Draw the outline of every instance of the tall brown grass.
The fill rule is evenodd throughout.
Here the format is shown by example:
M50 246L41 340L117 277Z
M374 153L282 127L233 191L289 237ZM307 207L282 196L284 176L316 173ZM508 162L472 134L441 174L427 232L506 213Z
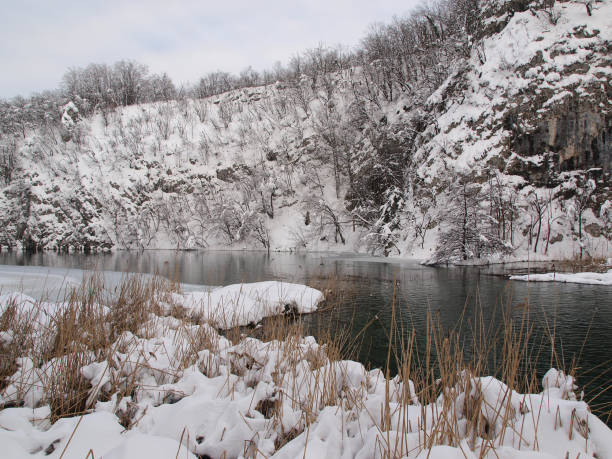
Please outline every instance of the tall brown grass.
M581 258L578 255L574 256L576 257L558 261L554 263L555 269L561 272L606 272L609 268L607 265L607 259L603 257L597 257L585 256Z

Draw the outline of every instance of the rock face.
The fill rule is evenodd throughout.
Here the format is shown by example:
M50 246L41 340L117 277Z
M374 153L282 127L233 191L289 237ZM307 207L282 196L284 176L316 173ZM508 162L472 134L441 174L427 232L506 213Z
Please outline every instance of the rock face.
M587 14L583 4L569 2L561 3L497 1L484 3L488 16L486 23L495 25L475 49L470 60L429 99L429 110L435 113L436 124L426 130L419 156L426 165L419 170L423 176L435 176L438 170L447 168L472 170L494 165L507 173L528 177L528 169L533 171L532 178L540 185L555 184L554 176L561 172L599 167L607 175L612 168L612 45L610 28L604 19L612 10L608 2L600 3L598 11Z
M521 156L531 156L548 151L554 153L554 161L559 171L568 171L578 169L600 168L609 173L612 169L612 120L610 116L588 110L582 111L580 109L540 122L534 132L518 136L515 140L512 147Z
M423 215L421 222L437 221L440 235L435 253L440 254L441 245L457 246L453 256L466 257L464 247L470 226L492 224L480 233L480 241L506 243L539 254L549 254L552 246L563 257L572 256L585 241L583 228L589 226L588 236L601 241L593 244L588 253L608 254L612 225L610 206L612 198L612 32L608 18L612 13L610 2L597 3L597 10L587 11L583 3L521 2L500 0L485 3L485 26L482 41L474 48L471 56L427 101L425 107L435 120L419 136L415 156L417 189L415 193ZM435 204L440 211L431 211L432 202L426 197L430 189L436 190ZM471 251L478 254L481 244L474 234ZM453 202L463 211L439 209ZM488 206L488 210L469 202L470 198ZM449 260L448 250L434 261ZM525 239L515 236L518 226ZM540 243L544 233L546 244Z

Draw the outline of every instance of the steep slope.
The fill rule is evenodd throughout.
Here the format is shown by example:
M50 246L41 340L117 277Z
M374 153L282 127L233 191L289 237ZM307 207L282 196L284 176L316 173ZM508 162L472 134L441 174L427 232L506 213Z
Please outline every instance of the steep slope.
M547 185L545 174L578 168L598 167L609 173L612 166L610 130L612 55L611 31L609 21L611 10L610 3L597 4L590 17L582 3L561 3L548 8L515 13L501 32L486 38L474 49L472 59L427 100L437 120L427 133L428 143L419 153L427 162L419 171L424 177L450 160L455 169L464 171L473 167L497 166L501 157L506 163L505 171L519 175L525 171L533 184ZM521 163L542 164L547 160L553 161L554 168L543 168L540 175Z
M278 209L295 208L290 214L292 219L301 212L296 205L310 195L314 180L324 193L328 178L315 155L310 155L306 164L300 155L311 148L297 109L290 111L282 89L268 87L238 91L208 100L191 100L135 106L116 110L106 120L101 116L80 120L77 114L64 112L65 130L37 132L22 143L21 176L4 189L3 202L11 226L4 226L6 244L22 243L49 247L130 248L163 247L193 248L244 241L251 232L264 247L269 238L268 231L283 230L278 224ZM302 191L298 199L296 188Z
M0 194L0 244L11 247L92 249L193 248L221 247L284 250L355 250L395 256L413 256L436 262L479 262L502 258L564 258L576 255L610 256L612 235L610 175L612 166L611 72L612 3L608 0L596 3L483 2L479 34L466 35L469 53L444 48L465 46L448 38L435 42L431 56L445 56L444 63L429 63L394 99L373 90L366 64L272 85L237 90L204 99L186 99L105 110L83 119L74 103L64 105L60 124L41 123L18 137L3 137L3 148L18 151L18 164L2 176L5 185ZM434 23L423 20L432 37L445 35Z
M611 3L607 2L595 3L590 16L583 3L565 2L541 8L527 8L523 11L509 11L505 2L494 8L487 22L492 30L502 29L486 37L473 49L471 58L428 99L426 109L434 120L423 132L415 158L416 170L414 176L417 202L432 193L426 188L435 187L438 200L446 194L447 204L430 211L430 220L453 220L439 212L466 203L478 208L476 201L484 201L489 209L476 209L460 221L478 225L487 238L498 237L500 243L510 243L516 255L523 258L530 249L534 256L568 257L580 251L580 247L600 256L610 254L610 173L612 166L612 120L611 114L612 32L608 18L612 13ZM472 190L458 189L456 181L470 183ZM462 253L438 252L439 257L456 257ZM467 250L469 259L477 252L476 243ZM486 225L492 226L486 235Z

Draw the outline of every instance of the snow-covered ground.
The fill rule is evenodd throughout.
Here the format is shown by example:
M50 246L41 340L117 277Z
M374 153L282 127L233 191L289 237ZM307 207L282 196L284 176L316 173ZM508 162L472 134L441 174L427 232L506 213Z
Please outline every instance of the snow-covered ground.
M269 281L217 287L200 285L181 284L181 292L173 295L173 304L195 314L202 315L204 319L219 328L246 325L259 322L264 318L285 313L312 313L323 299L323 294L318 290L302 285L278 281ZM4 303L15 295L26 305L36 305L38 300L59 302L69 294L70 290L81 286L94 273L88 270L41 267L0 265L0 299L4 299ZM108 271L95 272L109 294L132 277L152 279L153 275ZM0 313L5 310L0 305Z
M607 272L603 273L586 272L578 273L549 273L522 275L510 276L511 280L527 281L534 282L560 282L586 284L601 285L612 285L612 270L608 270Z
M41 266L0 265L0 294L15 292L29 296L36 300L53 301L58 302L64 298L71 288L77 288L82 285L84 281L91 277L95 271L72 268L65 268ZM134 276L144 279L153 279L152 275L144 273L129 273L114 271L104 271L96 270L95 274L110 293L125 281ZM183 283L180 290L185 293L198 292L207 292L216 287Z
M50 408L39 397L26 398L26 406L3 409L0 413L0 439L7 458L47 457L84 458L91 449L96 457L111 458L146 457L150 459L173 457L268 457L289 458L384 457L387 450L397 457L480 457L518 458L581 457L612 457L612 431L588 410L586 403L576 400L572 378L551 370L544 379L544 391L538 394L518 394L494 378L468 376L447 395L457 401L450 404L443 394L435 403L422 405L410 386L411 400L399 402L406 387L397 377L386 386L381 370L367 371L360 363L349 361L329 362L313 338L304 338L298 342L263 342L250 338L234 346L210 329L206 330L216 342L217 351L202 350L195 364L180 370L174 366L181 352L180 335L195 330L178 328L151 339L144 339L128 334L121 337L117 347L128 347L128 351L115 356L124 364L119 368L109 367L106 362L96 362L81 368L81 374L90 381L90 394L104 393L115 378L137 377L135 395L121 398L108 393L108 401L98 401L87 414L49 423ZM434 427L454 420L462 441L454 445L444 445L444 439L436 441L430 451L423 443L424 435L434 435ZM3 395L7 401L17 384L37 386L30 378L38 373L24 362ZM469 406L481 397L481 423L488 426L488 435L470 431ZM384 428L383 414L388 405L391 423ZM131 419L129 430L121 420L127 416Z
M207 321L221 328L227 328L231 326L240 325L254 324L266 317L292 312L301 313L315 312L317 306L323 299L323 295L320 291L303 285L274 281L247 284L237 284L216 288L206 292L193 292L183 295L175 294L175 300L185 308L193 312L202 313Z

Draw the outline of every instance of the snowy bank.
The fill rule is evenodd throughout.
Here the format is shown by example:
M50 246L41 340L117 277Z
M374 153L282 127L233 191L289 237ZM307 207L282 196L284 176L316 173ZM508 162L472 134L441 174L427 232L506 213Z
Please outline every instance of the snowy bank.
M181 293L175 293L167 306L167 310L177 306L195 314L201 315L203 319L219 328L226 328L256 323L267 317L289 313L313 313L324 297L322 292L304 285L277 281L268 281L217 287L189 284L181 284ZM25 297L21 303L30 308L34 307L46 309L56 307L51 301L61 302L69 293L71 289L82 287L85 281L95 274L87 270L59 268L20 266L0 266L0 294L11 292L18 292ZM122 283L136 276L145 279L153 279L153 276L146 274L101 271L95 273L109 294L118 289ZM4 297L4 304L8 302L9 296Z
M128 349L125 353L117 352L114 359L124 365L109 366L104 362L96 362L82 368L81 373L90 383L89 394L100 393L99 399L86 415L61 419L51 425L48 420L49 410L44 399L27 399L24 407L0 410L0 441L13 459L36 456L84 458L91 448L96 457L113 458L146 457L150 459L172 457L234 457L319 458L323 457L364 458L385 457L388 452L395 457L428 457L428 448L423 442L423 437L434 438L441 425L455 425L462 440L457 444L445 444L443 435L431 447L431 457L528 457L596 457L609 457L612 452L612 431L588 410L587 404L576 399L573 379L554 369L545 376L541 394L519 394L493 377L473 377L464 372L457 385L446 391L433 403L421 404L411 382L393 378L387 385L381 370L368 371L359 363L351 361L329 361L321 347L311 338L265 343L251 338L233 345L210 329L205 328L216 347L215 351L201 350L192 365L179 369L183 338L198 332L193 328L163 332L166 336L146 340L126 333L116 347ZM134 395L120 395L113 391L112 380L123 381L135 378ZM22 381L24 374L20 369L11 380ZM473 409L480 413L473 426Z
M584 272L582 273L554 273L535 274L510 276L511 281L512 280L539 282L554 282L573 283L599 285L612 285L612 270L609 270L605 273Z
M299 284L286 283L278 281L269 281L246 284L235 284L213 289L207 292L191 292L183 295L175 294L174 298L176 302L192 312L201 313L208 322L214 324L220 328L226 328L234 326L240 326L257 323L266 317L287 313L308 313L313 312L317 309L317 305L323 300L323 294L318 290Z

